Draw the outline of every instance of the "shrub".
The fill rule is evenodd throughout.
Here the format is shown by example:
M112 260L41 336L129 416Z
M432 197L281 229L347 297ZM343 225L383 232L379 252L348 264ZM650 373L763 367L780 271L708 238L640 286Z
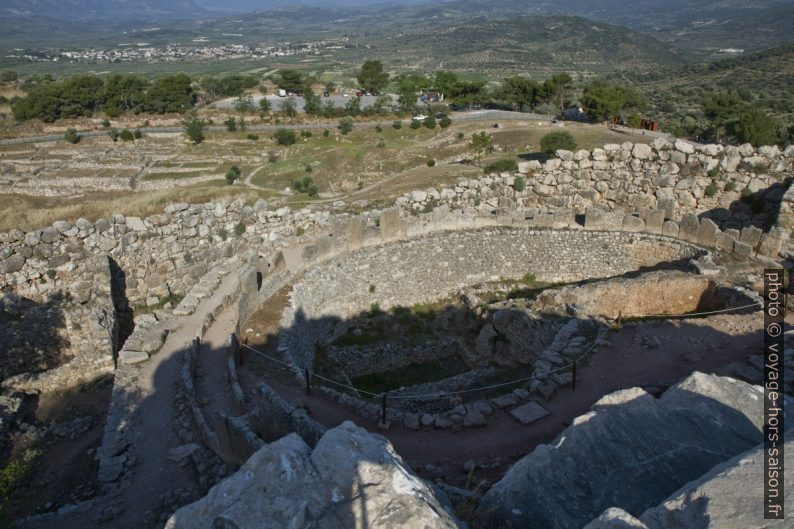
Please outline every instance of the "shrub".
M518 168L517 161L511 158L506 158L494 162L485 167L484 169L486 173L516 172L517 172Z
M400 120L396 120L392 123L392 127L396 130L398 130L402 128L402 123Z
M330 131L327 129L326 128L323 132L323 136L327 138L330 134Z
M386 146L385 142L382 138L379 140L378 147L382 148Z
M715 168L710 169L707 173L707 175L711 178L716 178L719 174L719 169L715 167Z
M112 128L108 130L108 135L114 143L117 141L119 137L119 133L117 129L116 128Z
M423 120L423 124L425 128L431 129L435 129L437 125L436 119L433 115L429 115Z
M302 138L311 138L313 135L311 131L307 130L302 130L300 134Z
M572 151L576 150L577 145L572 135L568 132L554 132L544 135L540 143L542 151L549 155L553 155L556 151L560 149Z
M120 133L119 136L121 140L126 141L132 141L134 140L134 136L132 132L127 129L123 129Z
M229 117L224 123L228 132L235 132L237 129L237 122L234 117Z
M416 120L412 120L410 127L412 129L417 130L421 128L422 124L420 121Z
M111 125L110 121L107 119L103 119L101 122L101 126L104 128L109 128Z
M231 185L240 178L241 174L241 170L236 166L232 166L225 175L225 178L228 185Z
M724 191L729 192L735 191L736 187L736 185L735 181L731 181L727 183L724 188Z
M431 158L426 160L426 165L429 167L434 167L436 164L435 160Z
M465 135L463 132L458 132L457 135L457 139L464 139Z
M270 150L268 153L268 161L271 163L275 163L277 160L277 156L275 152L276 151Z
M235 235L239 237L245 233L246 229L245 225L241 223L239 223L235 226L234 231Z
M222 241L226 241L228 237L228 233L225 228L220 228L219 233L219 235Z
M307 175L303 177L294 181L292 185L293 189L300 193L304 193L311 197L316 197L318 194L318 187L310 175Z
M274 137L279 145L287 146L291 145L295 143L297 139L295 132L290 130L283 129L279 129L274 133Z
M527 285L531 285L537 282L537 278L533 275L535 274L527 273L521 278L521 282Z
M525 184L526 184L525 180L523 176L517 176L515 179L514 184L513 186L516 192L523 192L525 189Z
M383 130L381 126L379 125L378 124L375 128L376 132L381 133Z
M452 123L452 120L446 115L444 115L442 119L439 121L439 125L443 128L445 129L449 127Z
M758 164L753 165L753 172L757 174L765 174L768 172L768 168L765 164L761 163L756 163Z
M717 182L712 182L705 188L704 192L705 196L710 197L714 197L719 191L719 186L715 183Z
M74 128L68 128L64 135L64 139L68 142L72 144L77 144L80 140L80 136Z
M252 140L250 141L255 141L259 140L259 136L257 134L253 133L249 133L248 135L247 133L247 139Z
M302 227L298 227L296 231L296 235L299 236L301 236L305 234L305 229Z
M304 172L310 173L314 170L313 169L311 165L307 164L304 169L306 171Z
M354 123L351 117L348 116L343 118L339 122L338 127L340 131L344 136L353 130Z
M144 136L143 135L139 129L136 129L133 133L134 138L136 139L140 139Z
M193 113L190 118L183 122L183 129L190 140L195 144L201 143L204 139L204 122L197 117L195 113Z

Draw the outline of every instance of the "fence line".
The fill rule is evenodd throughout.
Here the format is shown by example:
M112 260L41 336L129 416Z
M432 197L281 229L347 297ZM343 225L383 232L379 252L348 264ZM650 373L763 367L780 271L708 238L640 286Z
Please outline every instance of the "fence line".
M600 332L588 349L571 362L555 369L542 373L506 382L481 387L455 391L424 394L400 395L390 395L387 397L394 400L429 399L439 399L445 397L459 395L500 388L541 379L554 374L576 368L577 364L593 351L609 330L605 329ZM732 308L679 315L662 314L640 315L621 315L620 318L633 317L692 317L723 313L742 310L763 305L762 301L751 304ZM378 394L336 381L309 371L309 377L314 377L325 382L368 396L378 398L385 398L387 393ZM243 342L242 346L261 356L298 372L302 371L298 366L285 362L248 345Z

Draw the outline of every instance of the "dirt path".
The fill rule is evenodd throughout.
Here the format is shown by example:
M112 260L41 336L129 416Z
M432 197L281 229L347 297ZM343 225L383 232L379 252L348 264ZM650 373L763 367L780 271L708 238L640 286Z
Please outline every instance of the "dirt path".
M611 344L600 348L579 370L576 390L560 388L545 406L550 413L546 418L527 426L519 423L505 411L496 412L484 428L457 431L441 430L412 431L395 424L385 432L335 401L317 395L307 396L303 389L285 382L284 378L265 375L266 382L285 398L305 406L313 417L328 427L333 427L347 419L390 439L397 451L423 475L430 478L440 477L449 483L465 485L467 478L463 463L470 460L481 464L487 469L479 473L479 477L494 480L499 478L509 465L541 444L550 442L576 417L587 413L598 399L613 391L636 386L649 387L666 386L695 371L714 372L724 365L742 361L752 354L761 354L762 334L762 314L756 313L751 315L724 315L703 319L654 322L638 326L629 325L606 335ZM256 378L249 373L243 381L250 385ZM262 335L274 330L260 327L255 330ZM272 340L264 345L272 355ZM278 325L274 317L268 323Z
M205 418L210 422L215 412L219 411L233 415L237 415L236 406L232 397L227 378L227 351L225 346L236 325L233 309L224 310L208 329L202 340L198 362L197 371L199 375L196 385L196 393L200 404L202 404Z

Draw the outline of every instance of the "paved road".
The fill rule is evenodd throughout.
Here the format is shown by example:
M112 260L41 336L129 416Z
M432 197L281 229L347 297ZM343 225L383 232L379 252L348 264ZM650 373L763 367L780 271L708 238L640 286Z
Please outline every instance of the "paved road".
M479 110L474 111L451 114L453 121L479 121L534 120L549 121L554 118L548 115L492 110ZM246 130L253 131L271 131L282 129L302 130L307 129L326 129L336 127L337 121L305 124L261 125L247 125ZM0 140L0 145L14 145L30 143L55 142L63 140L63 134L54 135L35 136ZM183 133L182 127L147 127L139 129L144 133L150 134L157 133ZM355 127L391 126L393 120L356 123ZM106 130L78 131L82 137L96 137L108 135ZM226 131L225 126L211 126L206 129L212 131ZM404 124L408 124L410 120L402 120Z

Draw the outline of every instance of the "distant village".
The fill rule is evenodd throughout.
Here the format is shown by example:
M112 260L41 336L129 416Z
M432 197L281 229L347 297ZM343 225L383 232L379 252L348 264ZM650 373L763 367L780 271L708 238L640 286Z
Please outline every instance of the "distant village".
M318 55L324 51L358 47L356 43L351 43L347 37L335 40L301 43L282 43L274 45L257 45L227 44L215 46L201 45L209 40L203 37L194 39L194 45L167 45L163 47L152 46L146 42L123 44L111 49L91 48L80 50L46 50L36 51L17 49L5 58L31 62L101 63L114 63L140 61L162 61L167 62L198 59L230 59L247 58L256 59L305 55ZM234 38L242 35L228 35Z

